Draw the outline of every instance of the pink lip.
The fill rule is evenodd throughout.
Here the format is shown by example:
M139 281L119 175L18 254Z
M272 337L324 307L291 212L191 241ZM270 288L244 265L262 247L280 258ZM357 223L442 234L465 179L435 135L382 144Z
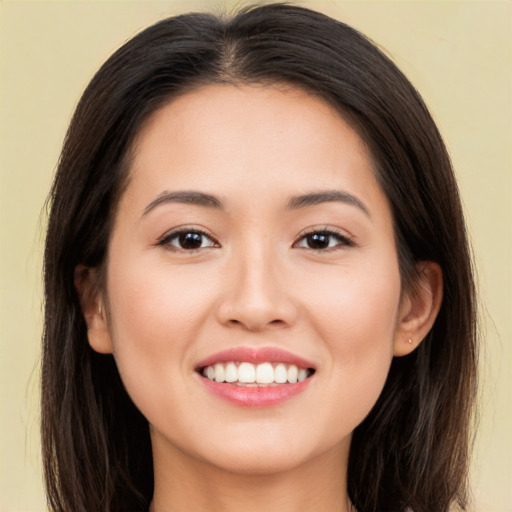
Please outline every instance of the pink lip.
M255 387L239 386L234 384L220 383L210 380L205 377L200 377L202 382L208 391L220 398L231 403L231 404L243 407L250 407L254 408L275 406L282 403L305 390L313 377L310 377L303 381L293 384L282 384L265 387Z
M292 384L289 383L258 387L242 386L226 383L219 383L200 376L201 381L207 390L216 396L235 405L243 407L268 407L278 405L304 391L309 386L312 376L303 381ZM278 348L270 347L255 348L245 347L239 347L222 351L206 358L196 365L196 370L219 363L223 363L231 361L238 362L249 362L255 364L266 362L279 362L296 365L301 368L316 368L313 363L291 353Z
M316 368L313 363L291 353L281 349L273 347L263 347L259 348L243 347L238 347L219 352L208 357L197 364L195 368L197 369L216 364L230 361L239 362L247 362L255 364L266 362L280 362L290 364L294 364L301 368Z

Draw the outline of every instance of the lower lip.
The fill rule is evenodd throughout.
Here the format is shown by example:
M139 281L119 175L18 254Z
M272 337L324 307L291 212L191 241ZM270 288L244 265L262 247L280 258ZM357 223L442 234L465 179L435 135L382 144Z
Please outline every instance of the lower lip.
M257 387L234 385L236 384L219 383L201 376L202 382L209 392L228 402L238 406L255 408L262 407L269 407L281 404L302 392L307 388L312 377L308 378L304 381L292 384L287 384Z

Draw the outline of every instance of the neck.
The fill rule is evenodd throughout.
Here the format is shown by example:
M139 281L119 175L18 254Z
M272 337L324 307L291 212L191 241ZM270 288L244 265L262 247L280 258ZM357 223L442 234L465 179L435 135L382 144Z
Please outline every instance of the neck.
M244 474L232 472L189 457L176 450L163 456L161 451L154 448L155 488L150 512L240 512L260 512L264 510L268 512L351 512L351 508L346 488L346 465L348 458L348 447L344 446L333 452L323 454L297 467L281 471L255 474Z

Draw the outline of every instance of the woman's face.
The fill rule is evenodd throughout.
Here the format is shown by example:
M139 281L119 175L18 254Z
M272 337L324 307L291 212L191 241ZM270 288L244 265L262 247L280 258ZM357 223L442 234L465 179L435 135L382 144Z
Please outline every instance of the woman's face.
M156 457L179 456L234 471L261 472L290 469L321 456L347 456L352 430L364 419L381 393L401 330L401 285L390 208L377 182L364 143L336 111L321 100L288 86L207 86L180 97L154 113L137 138L129 184L119 204L108 251L106 294L108 336L90 340L93 347L102 352L112 351L128 393L149 422Z

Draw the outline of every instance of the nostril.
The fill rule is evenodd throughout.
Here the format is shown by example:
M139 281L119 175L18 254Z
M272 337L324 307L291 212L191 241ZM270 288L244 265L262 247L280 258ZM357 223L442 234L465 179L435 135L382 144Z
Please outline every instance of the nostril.
M226 321L226 325L233 327L242 327L251 331L257 331L265 328L266 327L275 327L277 328L286 326L286 322L280 319L275 319L268 322L260 321L256 318L248 318L243 320L241 319L232 318Z
M279 288L270 284L254 282L253 278L235 276L233 279L236 284L235 290L227 290L225 295L221 296L215 312L216 318L225 326L244 328L251 331L258 331L267 328L279 329L293 324L297 319L298 308L284 287Z
M286 325L286 321L285 323L284 321L279 319L276 319L269 322L270 327L271 326L281 327Z

